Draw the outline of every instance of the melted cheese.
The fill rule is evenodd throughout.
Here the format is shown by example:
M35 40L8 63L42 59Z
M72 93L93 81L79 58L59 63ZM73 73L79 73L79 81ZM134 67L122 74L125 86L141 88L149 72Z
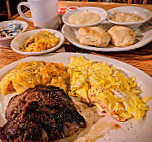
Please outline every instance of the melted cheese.
M30 62L26 62L24 63L20 62L17 67L6 75L5 75L1 81L1 91L3 94L7 94L11 92L13 90L19 92L17 93L21 93L24 91L29 88L32 88L38 85L53 85L61 88L62 90L63 88L66 93L67 89L67 83L68 75L67 75L65 67L61 64L48 62L38 61L32 61Z
M21 50L25 52L37 52L53 48L54 47L59 43L59 39L52 33L50 31L44 30L43 31L39 31L39 32L35 34L31 37L25 42L24 46L21 46L20 49Z

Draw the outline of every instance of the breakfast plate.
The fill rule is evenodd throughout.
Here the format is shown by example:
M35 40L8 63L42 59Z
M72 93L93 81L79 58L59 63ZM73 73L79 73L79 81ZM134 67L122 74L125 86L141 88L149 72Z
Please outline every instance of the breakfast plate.
M29 55L39 55L47 53L54 51L60 47L61 47L64 41L64 37L62 33L56 30L50 29L40 29L36 30L28 31L18 36L12 40L11 44L11 48L16 52L20 54ZM50 31L52 33L59 39L59 43L55 46L49 49L40 51L38 52L25 52L20 50L20 46L21 48L29 38L35 34L40 31L44 31L45 30Z
M80 44L76 36L77 36L77 34L78 28L74 28L67 25L64 25L62 29L62 32L64 36L69 42L78 47L83 49L95 51L110 52L114 52L127 51L142 47L143 46L144 46L150 42L152 41L152 24L148 22L144 24L139 27L140 28L135 29L136 37L135 43L132 45L124 47L115 47L115 46L110 44L108 47L101 47L89 46ZM112 24L108 22L105 22L101 24L101 27L105 30L107 31L112 25Z
M152 82L152 78L148 75L142 71L130 65L117 60L111 58L94 55L87 54L73 53L59 53L51 56L46 56L28 57L21 60L19 60L23 62L34 61L48 61L58 63L63 63L66 67L69 63L70 59L71 56L80 57L78 56L83 56L88 59L91 59L95 61L101 61L106 62L110 65L112 65L116 68L120 70L123 70L129 77L131 76L135 76L137 81L142 91L141 97L151 96L152 98L152 90L151 86ZM117 122L120 126L120 128L115 130L111 130L103 137L98 139L97 141L100 142L100 141L105 142L103 141L110 142L123 142L121 141L130 142L151 142L152 137L151 132L152 134L152 126L151 128L152 123L151 118L152 120L152 100L150 100L147 104L149 107L150 111L147 112L145 118L141 120L137 121L135 119L131 119L125 122ZM4 95L0 94L0 127L3 126L6 121L4 117L5 112L6 108L8 102L11 97L17 94L18 93L14 93L12 94ZM18 65L19 61L17 61L5 67L0 70L0 80L7 73Z

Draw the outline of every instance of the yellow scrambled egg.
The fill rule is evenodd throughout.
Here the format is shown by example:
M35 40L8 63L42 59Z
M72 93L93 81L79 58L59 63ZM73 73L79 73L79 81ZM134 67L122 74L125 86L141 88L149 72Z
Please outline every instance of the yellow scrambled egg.
M66 68L63 65L63 64L47 62L39 61L32 61L28 62L24 62L26 63L20 62L17 67L4 76L2 80L1 81L0 86L2 94L7 94L11 92L12 91L18 91L16 92L21 93L24 91L29 88L32 88L38 85L53 85L62 89L66 92L67 91L68 75L66 72Z
M111 116L115 118L119 121L125 121L133 117L137 120L138 120L145 115L146 111L150 110L146 107L146 102L151 98L149 97L142 98L138 95L142 93L141 92L140 88L139 88L137 83L135 77L128 77L123 73L118 70L112 66L110 66L106 63L100 62L93 62L93 60L89 60L84 58L85 57L75 57L71 56L70 62L68 66L68 72L70 76L70 87L69 94L75 96L79 97L80 100L85 102L91 105L96 105L100 111L105 111Z
M53 34L49 31L45 30L41 31L40 31L31 37L27 40L24 46L20 47L21 50L25 52L37 52L49 49L57 45L59 41L59 39Z

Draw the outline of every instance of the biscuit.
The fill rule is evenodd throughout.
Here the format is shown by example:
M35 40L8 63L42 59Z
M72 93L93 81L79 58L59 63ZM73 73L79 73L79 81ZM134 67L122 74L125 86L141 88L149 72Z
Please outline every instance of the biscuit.
M134 31L127 27L121 26L115 26L111 27L108 31L108 32L111 36L111 43L115 45L115 46L122 47L128 46L132 45L135 41L136 35Z
M86 45L91 45L99 47L107 47L111 39L110 35L99 26L95 26L97 27L81 27L78 31L77 38L81 44Z

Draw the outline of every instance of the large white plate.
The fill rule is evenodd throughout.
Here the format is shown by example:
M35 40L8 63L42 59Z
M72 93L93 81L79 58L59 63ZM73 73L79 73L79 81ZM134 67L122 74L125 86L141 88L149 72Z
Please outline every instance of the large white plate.
M93 59L95 61L101 61L106 62L109 64L111 64L118 69L125 71L129 76L135 76L142 90L142 92L141 96L143 97L148 96L152 96L152 88L151 86L152 82L152 78L148 75L140 70L130 65L111 58L87 54L71 53L59 53L51 56L31 57L30 57L20 60L24 62L27 61L31 61L35 60L48 61L53 62L62 63L66 66L69 62L70 60L70 56L83 56L89 59ZM121 128L116 130L112 130L102 138L101 138L97 141L108 142L151 142L152 138L152 100L151 100L146 104L149 105L150 111L147 112L144 120L137 121L134 119L132 119L126 122L117 122L120 124ZM9 99L12 95L5 95L0 94L0 121L0 126L2 126L5 122L3 115L4 115L5 110L4 110L7 105L7 103ZM7 73L11 70L17 66L19 61L17 61L7 66L0 70L0 79Z
M54 51L60 47L63 43L64 41L64 37L62 33L56 30L50 29L40 29L36 30L28 31L24 33L19 36L18 36L12 40L11 44L11 48L16 52L20 54L29 55L39 55L47 53ZM23 46L28 39L35 34L40 31L42 31L43 30L47 30L54 34L55 34L56 37L59 38L59 43L55 46L52 48L45 50L37 52L25 52L20 50L20 47Z
M136 36L137 34L135 44L131 45L132 46L122 47L115 47L114 45L110 45L107 47L100 47L88 46L80 44L77 38L76 37L78 29L79 28L73 28L69 26L65 25L63 26L62 31L63 34L68 41L74 45L80 48L88 50L98 51L107 52L111 52L126 51L131 50L142 47L143 46L147 44L152 41L152 25L148 22L144 24L135 30ZM111 26L111 24L107 22L105 22L101 24L101 27L105 30L107 31Z

